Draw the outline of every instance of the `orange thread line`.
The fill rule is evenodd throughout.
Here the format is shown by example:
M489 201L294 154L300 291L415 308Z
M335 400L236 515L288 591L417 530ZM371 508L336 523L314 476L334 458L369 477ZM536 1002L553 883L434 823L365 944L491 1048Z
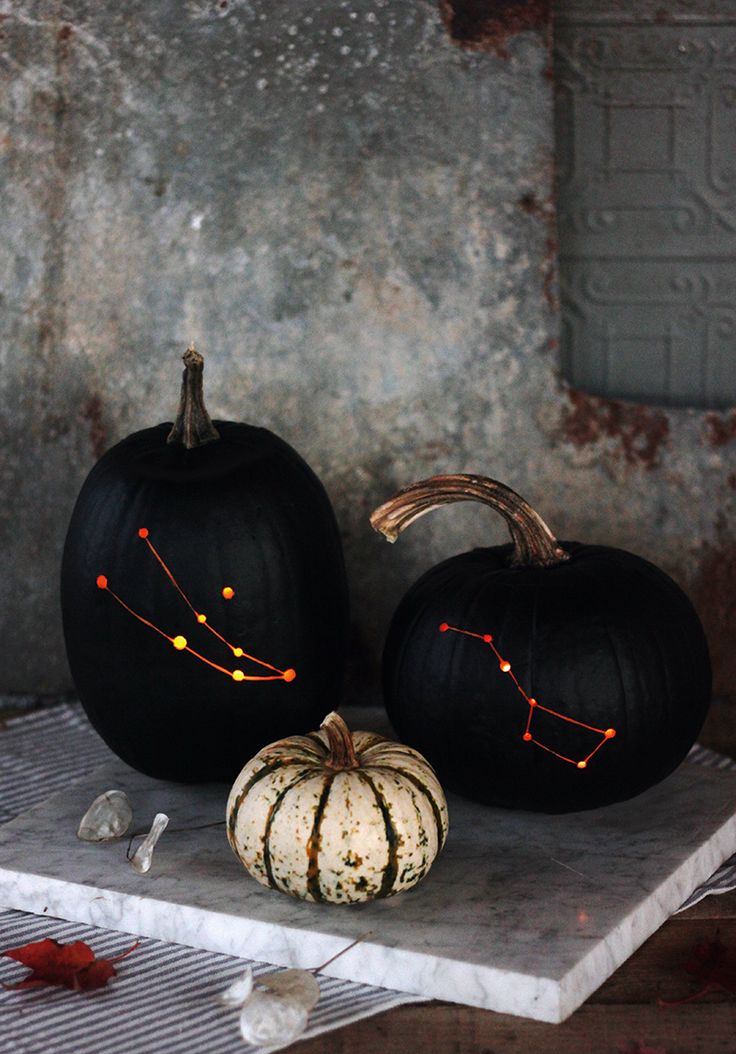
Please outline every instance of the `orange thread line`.
M539 703L537 703L537 708L546 712L562 720L579 726L603 735L606 730L595 727L556 711L546 707Z
M483 641L484 639L484 635L459 628L448 624L447 629L458 633L479 639ZM486 642L489 643L493 642Z
M179 593L196 618L200 615L151 541L147 534L144 540L175 588ZM242 656L264 667L272 670L276 673L283 675L284 671L267 662L249 654L242 650ZM236 646L233 645L208 623L204 621L203 625L232 651L236 652ZM243 678L263 680L278 678L259 677L261 678ZM225 669L216 664L210 663L216 669ZM205 662L209 661L200 656Z
M272 670L278 674L283 675L284 671L265 661L257 658L240 648L241 653L238 657L246 658L262 666ZM203 624L231 650L235 652L236 648L232 645L216 630L208 622Z
M602 747L606 741L607 737L604 736L598 744L584 760L586 764Z
M552 754L558 758L571 764L576 765L578 764L572 759L558 753L536 739L532 739L532 743L544 750Z
M163 569L165 573L175 588L196 617L198 613L194 607L186 594L180 586L172 573L150 540L148 536L143 539Z
M187 645L183 650L187 651L203 662L215 669L226 674L229 678L233 679L232 676L233 672L217 664L203 656ZM243 675L242 681L267 681L279 679L283 679L283 676L269 675L265 676Z
M104 586L105 590L112 595L115 600L127 611L137 619L167 639L172 644L174 639L154 624L136 612L126 603L108 586Z
M103 588L127 611L137 619L172 643L174 639L154 624L135 611L112 590L108 585ZM187 645L184 649L203 662L226 675L232 679L232 672L206 658ZM243 675L242 681L267 681L283 679L283 674L270 676L263 676Z
M560 754L532 737L531 742L562 760L577 766L581 763L584 768L592 757L598 752L609 737L604 733L607 731L591 725L544 706L536 701L532 704L530 698L522 687L511 667L505 672L512 680L518 691L529 705L529 709L526 726L523 735L526 736L529 732L534 709L539 709L561 720L600 734L603 738L583 761L579 763L568 757ZM491 648L500 664L504 661L502 656L498 650L489 634L480 634L444 623L441 628L480 640Z

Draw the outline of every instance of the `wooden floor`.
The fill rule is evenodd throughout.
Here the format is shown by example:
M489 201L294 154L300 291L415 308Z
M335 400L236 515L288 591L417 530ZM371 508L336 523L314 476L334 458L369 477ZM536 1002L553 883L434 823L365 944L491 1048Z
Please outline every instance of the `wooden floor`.
M715 990L696 1002L664 1008L657 1001L681 999L693 991L692 982L684 967L694 946L717 939L728 949L736 980L736 892L706 898L688 911L670 918L566 1023L550 1026L516 1017L439 1002L404 1007L289 1048L302 1054L422 1054L441 1051L450 1054L736 1054L736 995ZM715 703L699 741L736 759L736 703Z

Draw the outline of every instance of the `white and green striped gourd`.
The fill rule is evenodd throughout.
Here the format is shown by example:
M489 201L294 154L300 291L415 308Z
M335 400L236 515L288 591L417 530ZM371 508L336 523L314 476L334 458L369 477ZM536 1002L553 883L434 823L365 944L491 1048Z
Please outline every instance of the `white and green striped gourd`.
M349 903L390 896L411 888L424 877L447 838L448 818L444 793L430 764L415 750L371 732L351 732L337 712L326 716L319 731L284 739L266 746L248 762L234 783L227 804L227 834L232 848L250 874L263 884L302 899L318 902Z

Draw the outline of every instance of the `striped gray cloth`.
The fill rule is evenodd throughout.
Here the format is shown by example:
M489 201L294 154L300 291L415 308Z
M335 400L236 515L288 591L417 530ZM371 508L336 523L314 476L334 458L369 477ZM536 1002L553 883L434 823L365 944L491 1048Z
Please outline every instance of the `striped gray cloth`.
M258 1049L245 1043L239 1035L237 1012L219 1007L216 997L246 968L247 960L145 938L133 953L120 964L119 975L106 989L81 995L62 989L0 993L0 1054L202 1054L256 1054ZM12 719L0 734L0 823L5 822L109 759L113 756L92 729L78 704L65 704ZM424 1001L422 997L319 975L321 998L309 1017L309 1026L302 1038L310 1038L399 1005ZM48 937L64 943L83 939L99 958L110 958L130 948L135 939L125 934L0 908L0 952ZM27 972L11 960L0 958L0 983L13 983ZM273 971L273 966L252 961L254 976Z
M728 892L736 888L736 854L730 858L706 881L696 888L680 907L676 913L683 911L697 903L708 895ZM696 744L688 754L688 761L708 767L736 770L736 762L730 758Z

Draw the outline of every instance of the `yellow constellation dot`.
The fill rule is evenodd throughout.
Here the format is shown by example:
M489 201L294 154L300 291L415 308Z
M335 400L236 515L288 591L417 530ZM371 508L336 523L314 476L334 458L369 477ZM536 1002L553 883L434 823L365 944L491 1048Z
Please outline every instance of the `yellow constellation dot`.
M611 728L609 728L605 730L605 737L608 739L615 737L616 733L615 729Z
M229 586L225 586L222 590L222 596L228 600L234 598L235 592L233 588Z
M585 761L580 761L576 764L578 769L583 769L587 768L587 762Z
M293 681L296 677L296 671L290 667L289 669L285 670L283 674L283 679L288 682Z
M528 703L530 707L534 707L538 705L536 699L532 697L528 697Z
M243 681L245 676L242 670L237 669L232 672L232 676L233 680L238 681Z
M184 650L187 646L187 639L181 635L177 635L172 641L174 647L178 650Z
M235 647L234 649L233 647L233 652L234 656L238 657L242 657L244 653L242 648L240 647Z
M197 621L200 623L205 623L207 619L206 615L202 613L201 613L197 615Z
M507 673L511 670L511 665L508 661L504 660L500 664L500 668L502 672Z

